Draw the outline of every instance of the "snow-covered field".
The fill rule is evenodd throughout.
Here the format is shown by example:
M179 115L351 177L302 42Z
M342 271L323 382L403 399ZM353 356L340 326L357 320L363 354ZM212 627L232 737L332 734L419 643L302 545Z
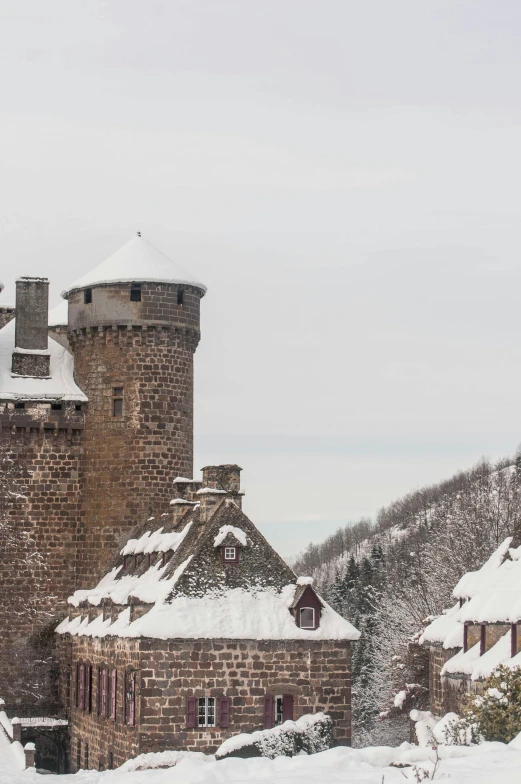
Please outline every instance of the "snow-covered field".
M0 736L0 784L28 784L37 780L43 784L243 784L263 781L272 784L379 784L387 784L419 781L414 766L432 771L435 754L432 750L406 744L398 748L380 747L361 749L336 748L315 755L290 758L280 757L274 760L260 758L247 760L233 759L215 761L213 757L200 754L169 752L170 762L178 760L174 767L158 769L136 770L145 757L133 760L117 770L100 773L96 771L83 771L74 775L63 776L47 775L44 779L33 770L21 771L18 758L4 736ZM521 784L521 743L518 739L508 746L498 743L488 743L474 747L440 747L441 761L434 780L450 781L450 784ZM391 767L393 762L412 766L403 768Z

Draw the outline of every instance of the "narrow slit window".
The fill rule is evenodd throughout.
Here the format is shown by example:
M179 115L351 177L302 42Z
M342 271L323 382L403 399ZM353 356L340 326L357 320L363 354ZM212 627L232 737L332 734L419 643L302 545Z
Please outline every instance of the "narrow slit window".
M279 725L283 723L283 707L284 699L283 695L277 695L274 700L274 724L275 726Z
M177 292L177 304L181 306L184 304L184 290L179 288Z
M91 304L92 302L92 288L88 288L84 290L84 304Z
M132 283L130 291L130 300L134 302L141 302L141 284L137 283Z
M113 390L113 417L121 417L123 414L123 387L114 387Z
M307 629L315 629L315 612L314 608L306 607L302 607L300 610L300 628Z

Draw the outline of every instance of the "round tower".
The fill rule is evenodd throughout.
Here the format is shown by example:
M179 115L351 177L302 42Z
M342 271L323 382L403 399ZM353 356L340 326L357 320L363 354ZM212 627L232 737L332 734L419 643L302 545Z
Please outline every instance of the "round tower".
M110 258L72 285L63 296L68 298L68 339L74 356L75 378L89 400L85 415L83 485L83 511L78 552L78 585L86 584L99 576L113 559L115 551L137 523L164 510L172 496L173 478L193 475L193 356L200 338L200 302L206 288L138 234Z

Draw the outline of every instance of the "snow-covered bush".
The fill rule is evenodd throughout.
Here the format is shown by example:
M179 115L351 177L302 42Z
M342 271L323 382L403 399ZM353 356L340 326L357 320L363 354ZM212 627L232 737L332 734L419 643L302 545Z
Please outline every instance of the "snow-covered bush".
M508 743L521 732L521 669L511 669L501 665L483 682L481 694L468 698L462 712L462 720L469 726L475 725L478 734L488 741L500 741Z
M441 719L436 719L430 711L424 711L412 710L409 717L415 722L414 729L419 746L432 748L442 746L468 746L481 743L483 740L475 723L466 718L462 718L454 713L448 713Z
M321 713L304 715L296 721L286 721L281 725L272 729L257 731L250 734L244 733L234 736L224 741L216 753L216 759L222 759L232 756L243 758L261 756L272 759L279 756L294 756L302 752L312 754L331 748L334 742L332 720L328 715Z

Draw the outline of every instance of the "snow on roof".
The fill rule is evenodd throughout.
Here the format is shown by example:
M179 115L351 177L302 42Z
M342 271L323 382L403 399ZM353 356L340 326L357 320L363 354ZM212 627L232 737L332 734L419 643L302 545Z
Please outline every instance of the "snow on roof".
M358 640L361 634L349 623L325 603L319 628L315 630L301 629L296 624L290 608L296 588L295 584L285 586L280 592L265 590L254 592L236 588L214 596L176 596L166 602L157 602L149 612L134 621L120 636L129 637L147 637L161 639L189 638L224 639L331 639Z
M48 324L50 327L63 326L67 326L68 322L68 303L66 300L62 300L61 302L49 311L48 318Z
M219 547L230 533L242 546L247 546L247 538L245 532L241 528L235 527L231 525L225 525L220 528L218 533L214 539L214 547Z
M419 644L428 643L441 643L443 648L463 647L463 624L457 617L460 608L458 602L451 608L444 611L442 615L434 619L425 629L419 640Z
M206 293L206 287L198 281L187 271L156 248L146 239L138 235L133 237L117 251L100 264L70 285L62 294L65 299L75 290L109 283L130 282L150 282L193 285Z
M163 528L160 528L153 533L150 531L145 532L139 539L129 539L120 554L123 555L160 552L176 551L188 533L192 525L191 521L180 531L174 531L163 534Z
M73 370L73 357L65 348L49 337L48 342L48 349L50 356L50 377L46 378L20 377L13 377L11 372L12 354L15 347L15 318L0 330L0 399L5 400L27 399L36 400L55 399L86 402L87 398L74 381Z

